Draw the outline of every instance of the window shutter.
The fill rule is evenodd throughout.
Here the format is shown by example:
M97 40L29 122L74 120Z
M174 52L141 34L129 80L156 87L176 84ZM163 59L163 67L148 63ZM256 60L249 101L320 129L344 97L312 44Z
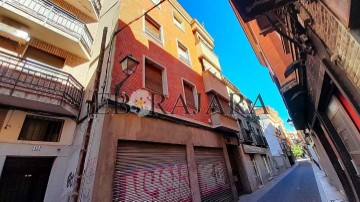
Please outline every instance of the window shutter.
M44 51L30 46L26 51L24 57L30 59L34 60L45 65L49 65L53 67L62 68L63 68L65 61L65 59L59 57L52 54L48 53Z
M189 59L188 50L185 46L179 43L178 42L178 47L179 57L180 59L187 63L189 63Z
M221 97L219 97L220 103L225 114L229 114L230 112L230 110L229 101L228 101L225 99Z
M186 102L187 105L195 107L196 105L195 106L195 101L193 89L194 87L189 84L188 84L184 82L184 90Z
M145 86L150 89L162 94L163 94L163 90L162 75L162 70L154 66L151 62L147 61L146 60L145 67Z
M161 34L160 27L162 27L158 24L148 16L145 16L145 27L146 31L147 31L156 38L160 40L161 40Z

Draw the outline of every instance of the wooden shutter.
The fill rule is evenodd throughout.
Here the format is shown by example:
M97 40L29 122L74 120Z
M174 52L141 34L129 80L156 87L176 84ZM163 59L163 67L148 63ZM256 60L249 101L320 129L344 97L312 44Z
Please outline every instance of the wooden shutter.
M191 85L185 82L184 83L184 90L186 102L187 105L194 107L196 106L195 103L194 90L193 92L194 87Z
M199 183L200 189L201 201L234 201L233 197L232 190L224 157L222 149L205 148L201 148L197 147L199 148L195 148L195 155L196 165Z
M161 40L161 26L152 19L149 16L145 15L145 28L147 32L148 32L156 38L160 40Z
M161 69L157 67L150 61L146 60L145 63L145 86L150 89L162 94L163 94L163 90L162 73L162 69Z
M127 142L119 142L117 153L113 185L113 201L187 201L192 201L186 157L186 146L181 146L151 143Z

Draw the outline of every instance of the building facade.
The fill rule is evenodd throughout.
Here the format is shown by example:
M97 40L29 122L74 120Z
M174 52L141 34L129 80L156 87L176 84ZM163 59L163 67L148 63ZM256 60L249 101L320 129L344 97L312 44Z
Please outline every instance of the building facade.
M145 0L121 0L118 26L122 31L117 34L115 39L113 64L110 77L111 83L108 111L105 117L98 153L93 153L91 158L97 161L94 171L95 181L91 195L93 201L182 201L221 200L236 201L238 196L235 184L234 173L238 171L237 154L238 141L235 134L240 130L235 118L228 113L230 98L221 74L221 68L218 58L213 51L214 43L212 38L199 22L189 16L177 1L165 1L150 11L159 1ZM126 75L118 61L130 54L139 62L135 71L131 76ZM132 107L128 113L124 113L127 107ZM215 102L220 105L210 105Z
M261 108L256 109L256 113L260 118L260 123L262 127L262 131L265 135L272 155L272 164L276 171L276 174L280 174L292 165L294 164L294 162L291 153L291 145L289 145L287 140L289 135L284 126L283 122L279 116L277 111L272 108L267 106L266 109L267 114L263 112L265 111Z
M283 98L297 130L303 130L307 137L312 139L321 163L329 177L337 188L345 193L350 201L359 201L360 187L358 175L359 171L359 159L358 155L359 141L359 105L360 101L359 86L359 59L358 55L359 49L359 15L357 11L360 5L358 1L349 1L340 3L325 0L317 1L269 1L261 3L254 1L245 2L234 0L230 2L261 64L268 67L269 71Z
M56 0L52 1L28 0L8 0L0 2L0 171L0 199L6 201L70 201L87 196L86 192L80 194L80 184L85 184L83 178L78 176L80 154L83 150L82 144L88 119L83 118L87 113L87 105L83 98L87 96L89 89L93 88L95 71L99 61L100 47L104 27L108 27L107 39L117 25L112 22L119 16L118 1L106 0L106 5L101 1L74 1Z

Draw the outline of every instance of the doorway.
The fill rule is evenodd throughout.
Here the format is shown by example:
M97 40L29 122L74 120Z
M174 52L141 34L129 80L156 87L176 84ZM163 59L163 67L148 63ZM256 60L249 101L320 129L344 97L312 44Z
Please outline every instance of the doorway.
M4 165L0 180L0 202L4 201L8 202L27 201L32 202L43 201L45 194L51 170L54 160L54 158L39 158L7 157Z
M239 165L241 165L241 163L239 157L239 153L235 145L227 145L227 150L232 171L232 175L234 179L234 180L238 195L241 195L245 193L244 184L243 186L242 179L240 173Z

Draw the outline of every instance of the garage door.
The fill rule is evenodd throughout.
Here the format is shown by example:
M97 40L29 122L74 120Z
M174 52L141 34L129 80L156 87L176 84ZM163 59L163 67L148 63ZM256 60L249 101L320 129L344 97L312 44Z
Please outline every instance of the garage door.
M195 148L195 157L198 177L200 189L201 199L203 201L233 201L233 197L227 169L224 158L222 149L199 148Z
M186 157L186 146L180 146L160 144L146 143L123 142L118 145L113 186L113 201L192 201Z

